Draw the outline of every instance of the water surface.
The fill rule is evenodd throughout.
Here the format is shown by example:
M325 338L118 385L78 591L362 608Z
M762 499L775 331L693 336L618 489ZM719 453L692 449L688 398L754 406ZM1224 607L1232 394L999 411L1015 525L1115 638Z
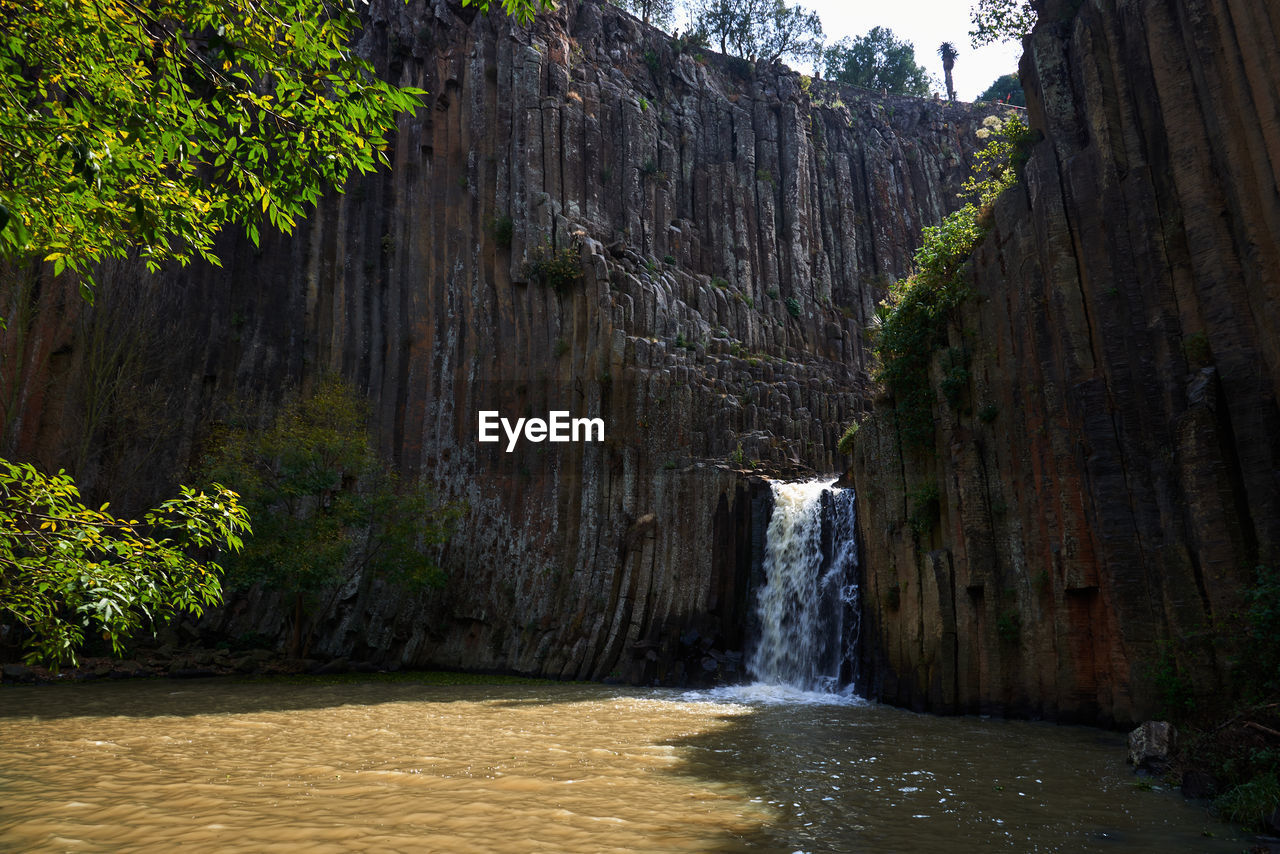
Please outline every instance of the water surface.
M1221 839L1231 831L1175 794L1139 790L1123 760L1122 737L1092 729L965 718L935 718L853 701L765 689L695 693L619 689L596 685L444 686L397 682L148 681L0 689L0 849L20 851L171 851L181 844L198 851L610 852L1169 851L1240 851L1241 843Z

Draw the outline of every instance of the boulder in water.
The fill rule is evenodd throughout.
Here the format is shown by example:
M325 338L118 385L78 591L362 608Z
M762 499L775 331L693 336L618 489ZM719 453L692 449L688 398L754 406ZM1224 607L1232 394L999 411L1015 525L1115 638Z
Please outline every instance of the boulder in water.
M1128 736L1129 750L1129 761L1138 770L1145 770L1155 773L1163 773L1169 769L1169 761L1176 747L1176 730L1171 723L1163 721L1147 721L1132 731Z

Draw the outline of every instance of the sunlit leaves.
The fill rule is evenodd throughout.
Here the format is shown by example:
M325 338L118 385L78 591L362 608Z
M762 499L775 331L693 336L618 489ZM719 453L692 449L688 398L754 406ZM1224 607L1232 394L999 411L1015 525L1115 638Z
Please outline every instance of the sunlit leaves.
M790 6L783 0L697 0L690 5L693 31L698 37L738 57L767 64L789 58L807 62L816 57L821 49L823 34L820 16L800 6Z
M86 273L94 262L137 250L148 266L212 257L214 235L227 224L241 224L255 241L264 222L288 232L327 189L388 163L384 141L400 116L418 110L424 91L390 85L376 77L370 64L352 50L362 26L350 3L320 0L0 0L0 220L0 254L40 257L63 269ZM504 8L526 21L549 0L503 0ZM469 0L485 9L489 0Z
M505 12L519 21L523 24L528 24L532 21L537 11L554 8L554 0L502 0L502 6ZM463 5L475 5L485 11L489 8L489 0L463 0Z
M986 146L976 153L970 177L964 182L962 195L981 207L992 205L1002 192L1014 183L1033 140L1032 134L1021 114L1010 112L1003 117L987 116L977 134L980 139L989 140Z
M1005 41L1019 41L1031 31L1037 20L1037 14L1030 0L978 0L971 10L971 20L973 28L969 33L972 45L975 49L985 45Z
M845 38L824 49L823 56L827 78L866 89L887 91L891 93L923 97L929 95L931 87L927 72L916 63L914 48L911 42L898 39L891 29L876 26L862 36Z
M0 461L0 614L27 629L27 661L53 664L74 663L88 633L101 634L118 653L132 634L179 613L197 614L221 601L220 566L197 558L221 550L240 551L250 521L235 492L216 486L207 492L181 487L179 495L145 514L141 521L114 517L105 503L97 511L83 504L73 480L63 472L47 477L31 466Z

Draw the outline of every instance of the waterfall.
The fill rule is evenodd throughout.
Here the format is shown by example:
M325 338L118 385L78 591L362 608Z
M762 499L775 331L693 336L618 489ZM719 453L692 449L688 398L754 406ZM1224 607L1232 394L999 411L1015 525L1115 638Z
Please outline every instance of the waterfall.
M774 507L767 531L763 564L764 583L757 591L758 634L748 656L748 670L758 682L814 692L836 692L853 681L858 629L854 490L834 488L831 482L813 481L796 483L772 483Z

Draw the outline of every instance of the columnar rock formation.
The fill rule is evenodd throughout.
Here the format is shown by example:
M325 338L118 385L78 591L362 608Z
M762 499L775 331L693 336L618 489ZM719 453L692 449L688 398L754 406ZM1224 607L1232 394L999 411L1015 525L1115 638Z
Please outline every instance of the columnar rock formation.
M1229 679L1253 567L1280 560L1280 193L1279 15L1272 4L1209 0L1098 0L1088 3L1045 3L1021 67L1033 127L1043 131L1021 182L995 205L993 231L978 250L967 279L973 294L950 329L951 365L961 356L969 382L958 407L936 395L936 446L923 452L902 449L887 409L860 430L855 457L867 573L864 671L874 692L893 702L940 711L999 711L1127 722L1151 713L1174 682L1209 693Z
M209 425L239 397L265 419L282 393L337 372L368 394L379 445L406 475L422 476L471 509L443 558L451 579L443 593L404 595L362 577L340 593L317 650L405 664L508 669L571 677L680 678L687 661L700 673L723 672L741 642L752 537L759 537L763 495L755 473L835 471L837 437L864 404L868 378L862 331L887 280L905 273L921 229L955 205L983 114L962 106L868 95L688 49L610 6L571 0L526 31L447 2L375 2L358 48L394 80L428 90L428 105L391 140L393 167L326 201L292 239L268 238L260 251L229 237L221 246L224 269L196 269L153 280L116 270L92 314L48 281L24 301L9 292L4 398L8 450L51 466L70 464L93 493L115 498L128 487L181 478ZM513 419L556 409L606 419L606 442L593 445L522 445L516 453L477 441L477 411L494 409ZM273 596L262 593L226 611L223 629L272 634L285 622ZM526 266L538 252L569 248L581 261L584 275L565 290L546 287Z

